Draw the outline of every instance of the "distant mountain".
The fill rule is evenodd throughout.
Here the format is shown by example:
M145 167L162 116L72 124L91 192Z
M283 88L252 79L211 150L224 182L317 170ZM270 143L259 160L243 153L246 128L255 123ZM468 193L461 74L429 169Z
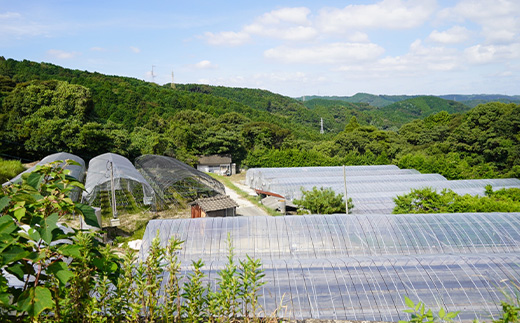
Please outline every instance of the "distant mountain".
M353 96L304 96L297 99L306 101L316 99L321 99L337 101L343 101L351 103L365 103L375 107L383 107L391 104L397 102L416 97L418 96L400 95L376 95L365 93L358 93Z
M376 95L365 93L358 93L352 96L306 96L297 98L297 99L306 101L314 99L322 99L336 101L343 101L353 103L366 103L376 107L384 107L397 102L423 96L421 95ZM516 103L520 103L520 95L511 96L496 94L479 94L469 95L452 94L448 95L435 96L444 99L459 102L471 107L490 102Z
M463 103L471 107L474 107L480 104L491 102L513 103L520 104L520 95L511 96L496 94L488 94L466 95L460 95L454 94L456 95L442 95L438 97L445 99L451 100Z
M389 129L393 127L399 128L402 125L416 119L423 119L433 114L443 111L445 111L451 114L456 113L462 113L470 110L470 107L462 103L433 96L419 96L394 103L373 111L372 114L375 118L375 125L384 129Z

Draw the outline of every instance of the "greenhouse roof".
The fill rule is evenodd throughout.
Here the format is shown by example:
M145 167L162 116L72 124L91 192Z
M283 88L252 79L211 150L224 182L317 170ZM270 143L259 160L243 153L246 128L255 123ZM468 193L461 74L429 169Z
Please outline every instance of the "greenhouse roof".
M354 206L352 212L357 214L370 213L391 213L395 205L393 201L397 196L407 194L413 189L431 188L440 191L444 189L449 189L460 195L467 194L484 196L486 185L491 185L494 190L505 188L520 188L520 180L515 178L497 179L455 180L449 180L438 174L420 174L415 170L399 169L394 165L380 165L376 166L345 166L345 177L343 171L343 167L312 167L290 168L257 168L248 170L246 174L246 184L255 189L273 193L284 197L289 200L299 199L303 197L302 190L310 191L315 187L331 188L337 194L344 194L346 181L348 198L352 198Z
M128 159L120 155L112 153L105 153L90 160L85 183L86 199L89 203L94 199L99 187L110 185L112 174L113 173L115 188L119 190L126 188L121 180L126 180L130 182L139 183L143 188L145 200L153 199L153 190L150 185Z
M174 201L176 196L181 196L189 202L201 196L207 197L225 193L224 185L217 180L206 174L174 158L165 156L151 155L144 155L137 158L135 161L136 168L140 171L153 187L157 195L164 201Z
M236 258L244 259L247 255L261 260L265 275L260 302L269 314L282 305L281 316L297 319L307 318L393 321L410 318L404 311L405 307L403 294L417 302L422 301L434 309L444 308L450 311L461 311L460 318L464 321L495 318L500 311L500 302L504 297L498 286L512 293L511 287L503 282L520 275L520 213L475 214L381 215L317 215L274 217L247 217L157 220L150 221L144 234L140 257L146 257L151 241L157 232L163 246L173 236L185 241L179 256L184 274L191 271L191 261L201 259L206 263L205 272L214 287L218 278L216 272L224 268L228 251L227 237L230 236Z
M44 158L34 166L17 175L17 176L10 180L11 184L20 181L22 174L34 171L38 165L39 166L54 162L59 160L64 161L68 159L73 160L81 165L67 165L66 169L70 171L69 175L81 182L83 181L85 173L85 163L83 159L76 155L64 152L58 153L49 155ZM2 184L4 185L9 184L9 182ZM65 165L62 162L61 166Z

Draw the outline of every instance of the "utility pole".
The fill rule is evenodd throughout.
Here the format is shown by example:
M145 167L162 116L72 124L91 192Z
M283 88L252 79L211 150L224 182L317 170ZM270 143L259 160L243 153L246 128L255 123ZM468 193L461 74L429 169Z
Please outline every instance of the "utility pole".
M344 164L343 166L344 184L344 188L345 192L344 197L345 195L345 202L346 212L347 216L349 214L348 207L347 187L346 176L346 169Z
M173 89L177 88L175 87L174 78L174 73L172 70L172 75L171 88Z
M111 220L111 226L119 226L120 224L120 220L118 219L117 212L116 200L115 187L114 177L113 170L113 162L108 160L107 165L107 169L109 166L110 170L111 190L111 201L112 213L113 217Z
M152 65L152 69L151 74L152 78L152 82L155 83L155 82L154 67L156 66Z

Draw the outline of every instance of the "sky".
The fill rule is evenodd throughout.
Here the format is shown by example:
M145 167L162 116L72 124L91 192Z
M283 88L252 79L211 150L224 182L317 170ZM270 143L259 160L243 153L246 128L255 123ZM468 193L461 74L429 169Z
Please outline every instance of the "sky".
M293 97L306 95L349 96L359 92L390 95L495 94L520 95L520 0L434 0L278 1L264 0L260 1L214 0L168 1L96 0L84 1L0 0L0 57L51 63L69 68L112 75L127 76L160 84L170 83L173 78L176 83L196 83L236 87L258 88Z

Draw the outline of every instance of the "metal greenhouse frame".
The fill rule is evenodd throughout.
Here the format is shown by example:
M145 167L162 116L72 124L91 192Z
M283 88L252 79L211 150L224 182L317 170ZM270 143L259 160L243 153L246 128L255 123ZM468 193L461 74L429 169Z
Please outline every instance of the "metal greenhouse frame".
M135 161L136 167L149 182L162 202L168 204L179 204L191 202L201 197L211 197L220 194L225 194L225 189L223 184L210 176L176 159L170 157L154 155L145 155L138 157Z
M83 200L91 206L100 207L103 215L111 215L115 217L119 214L126 213L133 213L145 209L149 209L155 206L155 197L154 192L151 186L132 164L128 159L120 155L111 153L108 153L97 156L90 160L85 183L85 191L83 195Z
M272 313L281 306L280 316L296 319L308 318L386 321L409 319L403 297L405 294L416 302L422 301L434 310L441 308L451 311L462 311L458 318L463 321L496 319L501 310L499 302L505 298L498 288L513 294L512 285L503 282L520 277L520 213L481 213L477 214L345 215L318 215L271 217L247 217L159 220L151 220L146 229L140 254L141 259L146 257L151 241L157 234L163 247L172 235L185 241L179 257L184 275L193 270L190 263L201 258L205 263L206 280L216 287L218 277L217 272L225 267L229 234L236 258L243 259L248 255L261 260L265 276L260 301L267 314Z

